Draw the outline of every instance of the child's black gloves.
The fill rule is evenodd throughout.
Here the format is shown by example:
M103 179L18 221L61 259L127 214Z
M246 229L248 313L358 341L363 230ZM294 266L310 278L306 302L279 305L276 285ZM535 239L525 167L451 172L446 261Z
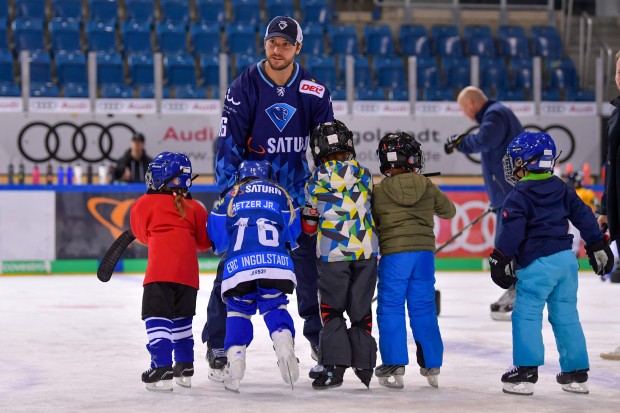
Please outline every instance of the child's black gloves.
M597 275L603 275L611 272L614 262L614 257L609 245L609 238L607 234L603 239L593 244L585 245L585 249L589 259L590 264Z
M496 249L494 249L489 258L489 262L491 271L491 277L494 283L503 289L508 289L516 280L512 266L512 257L506 257L503 253Z

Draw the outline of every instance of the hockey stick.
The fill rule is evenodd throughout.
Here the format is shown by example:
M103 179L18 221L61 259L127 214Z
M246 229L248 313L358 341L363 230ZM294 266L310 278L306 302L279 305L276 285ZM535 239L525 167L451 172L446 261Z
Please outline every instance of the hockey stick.
M124 251L124 250L136 239L130 228L119 236L112 244L105 254L100 264L97 272L97 276L100 281L105 282L109 281L118 262Z

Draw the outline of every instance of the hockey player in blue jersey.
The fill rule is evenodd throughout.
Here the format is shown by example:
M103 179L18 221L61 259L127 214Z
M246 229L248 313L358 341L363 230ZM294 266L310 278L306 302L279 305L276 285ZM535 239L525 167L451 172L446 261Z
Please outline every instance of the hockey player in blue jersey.
M513 257L518 265L515 303L512 318L513 352L513 367L502 376L503 392L532 396L534 384L538 381L538 366L544 365L544 349L542 333L542 317L545 303L548 309L548 318L553 330L559 354L561 371L555 378L566 392L588 393L587 384L589 363L585 339L577 310L578 262L571 250L572 235L568 233L568 220L579 230L585 242L590 263L597 274L610 272L614 259L606 238L599 228L595 217L590 208L578 196L575 191L552 173L556 155L556 147L551 137L543 132L521 132L508 146L504 160L505 180L516 185L506 198L502 211L503 218L499 230L496 247L489 258L492 279L500 287L506 289L513 285L515 279L512 267Z
M289 301L285 295L293 292L296 282L293 263L288 250L297 248L296 240L301 231L300 221L294 209L291 199L284 189L272 181L273 173L268 161L243 161L239 167L237 183L211 213L208 224L208 230L217 254L226 253L221 291L222 298L226 301L227 316L226 321L226 333L224 345L228 363L222 378L227 389L237 391L244 375L246 350L253 338L253 328L250 318L258 310L263 317L273 341L280 371L285 382L292 384L299 378L298 362L294 352L294 341L295 331L293 321L286 308Z
M234 177L240 163L245 160L267 160L273 165L277 183L289 193L296 209L304 206L304 186L310 175L306 154L310 132L317 124L334 120L329 91L294 60L300 52L303 39L302 31L295 19L285 16L273 18L267 28L264 41L266 59L246 69L230 86L225 98L219 139L217 144L215 177L220 193L225 194L234 184ZM312 346L314 356L318 345L321 322L317 295L316 238L302 233L298 240L300 247L292 253L298 284L296 290L299 315L305 320L303 333ZM202 338L208 347L207 356L210 368L210 378L216 380L226 362L223 351L225 328L225 308L220 298L221 267L214 283L207 311L207 319Z

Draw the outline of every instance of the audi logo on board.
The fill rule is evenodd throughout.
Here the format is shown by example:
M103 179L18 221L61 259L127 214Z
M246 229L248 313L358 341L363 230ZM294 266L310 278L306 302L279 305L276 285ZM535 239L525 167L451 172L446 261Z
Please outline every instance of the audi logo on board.
M63 121L53 124L37 121L28 124L22 128L18 136L18 147L21 154L25 159L35 163L40 163L52 160L67 163L80 160L93 163L107 160L115 162L119 159L113 156L114 141L129 142L135 130L131 125L121 122L116 122L105 125L98 122L87 122L80 125L71 122ZM123 147L119 152L119 157L127 148Z

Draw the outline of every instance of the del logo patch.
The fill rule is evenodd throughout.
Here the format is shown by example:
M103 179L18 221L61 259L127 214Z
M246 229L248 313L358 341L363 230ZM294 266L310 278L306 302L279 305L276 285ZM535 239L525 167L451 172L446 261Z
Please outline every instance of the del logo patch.
M299 90L302 93L311 94L317 96L322 99L325 91L325 87L313 82L306 80L301 80Z
M278 129L281 133L297 110L297 109L285 103L277 103L265 109L266 113Z

